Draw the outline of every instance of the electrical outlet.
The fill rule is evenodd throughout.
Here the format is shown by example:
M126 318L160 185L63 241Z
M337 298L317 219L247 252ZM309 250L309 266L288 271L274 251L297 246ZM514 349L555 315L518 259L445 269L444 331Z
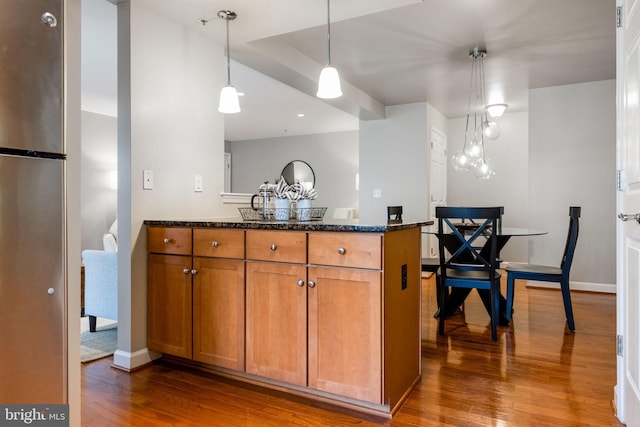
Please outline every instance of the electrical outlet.
M149 190L153 189L154 181L153 175L153 171L149 170L143 170L143 189L148 190Z
M195 175L194 184L194 191L197 192L202 192L203 190L203 180L202 175Z
M382 193L381 189L373 189L373 198L380 198L382 197Z

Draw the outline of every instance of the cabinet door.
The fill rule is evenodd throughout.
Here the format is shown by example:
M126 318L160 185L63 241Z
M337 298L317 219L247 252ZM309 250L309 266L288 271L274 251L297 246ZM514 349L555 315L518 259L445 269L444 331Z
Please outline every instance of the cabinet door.
M257 262L248 261L246 267L246 372L268 378L305 386L307 381L307 357L307 305L306 266L300 265Z
M165 255L150 254L148 258L148 345L149 349L186 358L192 358L192 288L191 257L187 256Z
M308 354L309 364L309 387L328 392L382 405L382 342L381 271L315 267L309 267L309 283L314 282L316 286L308 288L309 344Z
M196 257L193 262L196 273L193 280L193 359L207 363L236 370L244 370L244 318L245 290L244 261L216 259Z

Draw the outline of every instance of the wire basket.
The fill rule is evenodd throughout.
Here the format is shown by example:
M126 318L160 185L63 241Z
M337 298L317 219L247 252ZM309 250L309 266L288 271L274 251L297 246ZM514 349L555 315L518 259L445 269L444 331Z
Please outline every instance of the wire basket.
M328 207L294 208L285 209L279 208L258 209L242 207L239 210L243 220L248 221L322 221Z

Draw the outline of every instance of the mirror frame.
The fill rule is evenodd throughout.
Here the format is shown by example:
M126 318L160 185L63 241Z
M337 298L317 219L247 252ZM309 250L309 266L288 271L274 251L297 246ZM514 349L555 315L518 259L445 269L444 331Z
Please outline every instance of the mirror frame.
M302 160L293 160L286 164L282 170L281 175L285 181L289 185L293 185L297 178L301 182L309 182L309 173L310 171L311 183L311 188L315 188L315 173L312 167L306 162ZM308 172L303 174L296 174L296 164L309 170ZM285 173L288 167L289 168L293 169L291 173ZM290 182L289 178L293 178L293 182ZM299 178L302 176L303 179Z

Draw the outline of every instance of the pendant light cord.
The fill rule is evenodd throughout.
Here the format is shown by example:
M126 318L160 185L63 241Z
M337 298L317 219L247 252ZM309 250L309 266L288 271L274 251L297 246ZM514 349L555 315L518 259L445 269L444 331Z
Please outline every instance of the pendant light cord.
M230 73L230 53L229 32L229 17L228 14L225 18L226 24L226 31L227 51L227 75L228 77L227 86L231 86Z
M331 52L330 31L330 0L327 0L327 29L328 57L328 61L327 65L331 65Z

